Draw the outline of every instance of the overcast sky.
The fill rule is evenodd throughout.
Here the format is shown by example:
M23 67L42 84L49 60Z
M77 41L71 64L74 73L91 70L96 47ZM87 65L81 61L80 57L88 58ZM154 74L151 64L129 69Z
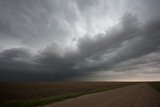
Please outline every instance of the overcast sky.
M112 81L153 80L160 80L160 0L0 0L0 80L29 81Z

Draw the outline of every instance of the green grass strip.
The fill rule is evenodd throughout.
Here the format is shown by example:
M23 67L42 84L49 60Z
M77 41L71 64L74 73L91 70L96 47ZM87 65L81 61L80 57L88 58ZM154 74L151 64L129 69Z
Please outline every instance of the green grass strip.
M155 82L151 83L148 83L158 91L160 92L160 82Z

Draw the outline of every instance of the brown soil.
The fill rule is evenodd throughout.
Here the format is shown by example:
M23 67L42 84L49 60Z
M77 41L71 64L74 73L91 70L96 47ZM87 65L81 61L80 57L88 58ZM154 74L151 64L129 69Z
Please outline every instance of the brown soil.
M42 83L38 82L32 83L8 82L0 82L0 102L2 101L11 100L15 100L13 99L20 100L24 100L32 98L38 98L52 96L62 95L79 92L86 92L98 89L110 89L128 85L134 84L136 83L118 82L45 82L47 83L43 82Z
M160 95L158 91L157 91L152 87L149 84L145 83L140 83L135 85L123 87L121 88L115 89L108 91L97 93L86 95L79 97L71 99L66 100L61 102L59 102L44 106L42 107L160 107Z

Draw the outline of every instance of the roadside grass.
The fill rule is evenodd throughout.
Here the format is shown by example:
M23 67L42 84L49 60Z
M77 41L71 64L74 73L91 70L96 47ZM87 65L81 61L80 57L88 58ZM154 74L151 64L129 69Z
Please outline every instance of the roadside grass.
M150 84L150 85L156 89L156 90L160 92L160 82L152 82L148 84Z
M109 90L117 88L124 86L125 85L121 85L111 88L109 88L97 89L85 92L75 92L63 95L52 96L44 98L34 98L27 100L14 100L2 102L0 103L0 107L34 107L40 105L44 105L56 102L65 100L71 98L73 98L87 94L95 93Z

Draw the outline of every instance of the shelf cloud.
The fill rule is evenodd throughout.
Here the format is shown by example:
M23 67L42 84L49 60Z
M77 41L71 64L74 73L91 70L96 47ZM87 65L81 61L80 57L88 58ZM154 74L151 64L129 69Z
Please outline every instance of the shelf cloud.
M5 0L0 0L0 75L0 80L31 81L69 81L73 80L76 81L112 80L137 80L159 80L160 68L160 15L159 0L142 0L140 1L136 0L132 1L122 0L113 1L109 0L70 0L66 1L60 0Z

